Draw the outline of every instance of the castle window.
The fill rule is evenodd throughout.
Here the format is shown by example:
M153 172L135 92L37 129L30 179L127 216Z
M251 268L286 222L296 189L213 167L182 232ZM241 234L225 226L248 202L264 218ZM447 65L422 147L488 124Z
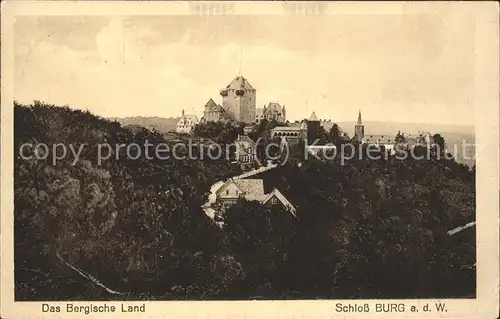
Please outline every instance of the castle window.
M226 190L226 195L229 195L229 190Z

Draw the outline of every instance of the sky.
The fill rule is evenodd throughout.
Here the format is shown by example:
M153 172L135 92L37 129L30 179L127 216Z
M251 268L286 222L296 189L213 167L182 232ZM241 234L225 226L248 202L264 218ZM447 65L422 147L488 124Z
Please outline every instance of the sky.
M314 110L319 118L340 121L356 120L360 109L365 121L411 122L474 125L475 62L474 57L475 28L473 18L458 11L445 14L421 14L306 16L279 15L217 16L18 16L14 25L14 97L20 103L30 103L34 100L86 110L105 117L145 116L176 117L184 110L202 116L204 104L211 98L221 104L219 91L241 72L257 90L257 108L274 101L286 106L288 120L306 119Z

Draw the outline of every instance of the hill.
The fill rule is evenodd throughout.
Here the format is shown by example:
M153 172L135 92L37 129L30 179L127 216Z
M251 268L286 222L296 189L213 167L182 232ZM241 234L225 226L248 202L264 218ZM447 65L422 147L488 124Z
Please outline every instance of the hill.
M171 117L167 118L159 117L150 117L134 116L136 117L113 118L109 118L109 120L119 122L122 126L129 125L135 125L144 127L149 129L153 128L162 133L166 133L175 130L176 125L180 118L178 117Z
M170 144L160 132L139 129L133 131L113 122L83 111L36 102L32 105L14 105L14 143L16 154L14 161L14 214L15 300L91 300L128 299L139 300L162 299L200 300L213 299L283 299L430 298L475 297L476 261L475 229L450 238L447 234L449 230L475 220L475 171L453 160L434 157L427 160L383 158L369 161L365 156L356 156L344 164L337 161L303 160L303 145L295 145L286 164L263 175L265 188L277 187L297 209L295 219L283 209L240 200L222 217L226 223L221 230L200 208L214 182L242 173L225 160L205 160L165 158L141 156L127 146ZM223 140L234 134L222 126L213 132ZM102 145L109 145L112 151L102 158ZM62 157L61 145L74 148ZM80 150L76 159L71 152ZM344 142L336 135L336 143ZM49 147L28 147L42 144Z
M29 106L15 104L15 150L26 144L64 145L77 149L83 145L79 158L75 160L74 156L63 156L54 164L51 156L39 160L34 156L49 153L26 148L22 157L16 156L14 165L15 267L15 300L92 300L109 298L94 282L79 275L72 267L97 279L112 290L126 293L136 300L143 291L150 296L168 295L170 299L181 298L169 289L174 286L185 287L193 282L192 278L204 278L214 260L224 257L214 250L219 241L220 233L200 208L205 193L215 181L237 173L226 161L205 161L147 158L126 153L124 149L99 163L99 144L106 143L113 149L115 145L143 145L146 139L152 144L167 143L160 134L146 130L135 132L122 128L119 123L109 121L86 112L36 102ZM218 287L203 286L206 293Z

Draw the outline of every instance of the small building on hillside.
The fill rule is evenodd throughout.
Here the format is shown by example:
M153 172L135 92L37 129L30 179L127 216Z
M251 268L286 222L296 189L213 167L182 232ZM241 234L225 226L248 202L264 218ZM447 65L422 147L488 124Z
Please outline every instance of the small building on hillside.
M176 125L176 133L181 134L191 134L193 131L195 127L199 122L199 121L196 115L192 114L185 114L183 109L182 114L180 119L179 120Z
M222 185L216 192L216 203L218 203L223 210L228 208L235 204L241 197L248 201L255 201L259 202L263 205L269 206L276 205L280 205L289 212L296 218L296 209L281 192L275 188L269 193L265 195L264 188L264 184L262 179L237 179L233 180L229 180Z
M267 195L261 202L264 205L281 205L284 209L288 211L296 218L296 209L288 200L278 189L274 188L273 188L272 192L268 194Z
M266 196L264 193L264 185L262 179L237 179L235 180L230 180L225 183L220 187L216 193L217 197L217 202L226 208L236 203L239 198L243 197L248 200L255 200L259 201L264 200Z
M235 141L235 155L234 160L239 164L246 165L250 165L256 162L257 156L256 151L256 143L249 137L245 135L238 135L238 137Z

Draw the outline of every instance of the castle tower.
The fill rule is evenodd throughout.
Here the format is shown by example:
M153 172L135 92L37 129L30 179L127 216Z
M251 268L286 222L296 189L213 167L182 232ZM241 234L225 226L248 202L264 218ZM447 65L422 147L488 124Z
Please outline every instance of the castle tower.
M233 120L248 123L254 123L256 112L256 89L249 83L247 79L242 76L237 76L230 84L220 91L220 95L222 96L222 106L231 117Z
M360 110L359 110L357 123L355 126L355 130L354 135L356 139L358 142L362 142L364 137L364 124L362 123L362 119Z
M310 144L314 143L316 139L320 137L321 128L321 124L314 111L313 111L307 122L307 136L308 144Z

